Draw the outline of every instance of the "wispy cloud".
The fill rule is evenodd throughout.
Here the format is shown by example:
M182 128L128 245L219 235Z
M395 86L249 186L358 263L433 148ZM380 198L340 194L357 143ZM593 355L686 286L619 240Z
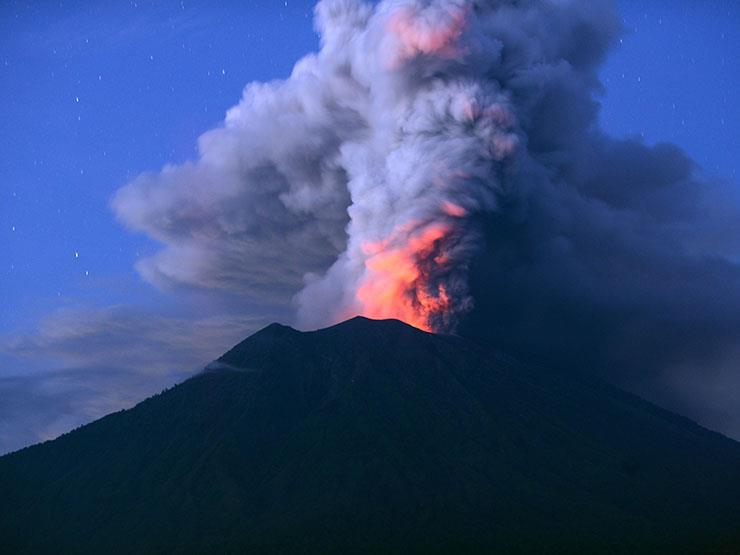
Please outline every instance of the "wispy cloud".
M246 317L235 315L218 315L200 318L168 317L130 307L108 307L97 309L62 310L43 318L37 330L4 338L0 343L0 351L16 360L18 364L0 374L0 454L39 441L49 439L113 411L129 407L148 396L191 376L236 343L264 325L265 317ZM41 372L22 372L25 362L37 363L40 359L53 369Z
M131 407L137 402L188 377L192 372L175 372L165 375L152 375L127 369L107 367L87 367L83 368L66 368L23 376L0 377L0 455L42 441L52 439L79 426L117 410Z
M64 309L46 316L35 331L8 337L0 344L2 352L19 357L43 358L57 360L66 365L102 367L112 365L116 367L143 370L151 374L195 369L202 366L217 356L234 343L267 323L265 317L250 317L230 315L219 315L202 318L169 317L131 307L116 306L96 309Z

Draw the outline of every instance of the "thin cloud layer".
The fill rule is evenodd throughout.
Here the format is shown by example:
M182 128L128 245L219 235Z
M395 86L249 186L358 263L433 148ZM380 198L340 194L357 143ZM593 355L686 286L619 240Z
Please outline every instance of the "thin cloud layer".
M267 323L264 318L226 315L192 319L167 317L128 307L109 307L100 309L60 310L41 321L38 330L2 339L0 351L16 360L16 368L6 368L0 378L0 455L36 442L55 438L60 434L114 411L133 406L137 402L193 375L229 348ZM33 365L41 360L53 370L26 371L26 360Z
M106 367L64 368L41 373L0 377L0 455L40 442L53 439L64 433L115 411L131 407L140 401L186 378L190 373L177 371L167 375L133 371L129 369Z
M20 358L29 357L56 360L71 366L114 366L147 372L151 374L195 370L218 356L237 342L269 323L264 317L221 315L201 318L170 317L131 307L115 306L96 309L61 310L44 318L33 332L5 338L1 345L3 352Z

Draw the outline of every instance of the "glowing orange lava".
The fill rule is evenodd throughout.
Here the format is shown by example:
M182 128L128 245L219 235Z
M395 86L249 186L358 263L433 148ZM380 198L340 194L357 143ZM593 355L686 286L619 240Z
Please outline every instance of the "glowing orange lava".
M367 257L365 264L367 272L356 294L362 313L367 317L379 319L396 318L426 331L432 331L435 317L450 312L451 301L444 284L431 284L431 272L444 266L450 260L444 251L444 243L451 231L451 225L436 223L428 226L399 243L397 238L382 242L366 243L362 248Z

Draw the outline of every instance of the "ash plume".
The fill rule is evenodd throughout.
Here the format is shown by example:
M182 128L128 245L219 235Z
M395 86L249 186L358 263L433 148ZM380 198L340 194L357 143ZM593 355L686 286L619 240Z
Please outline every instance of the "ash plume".
M247 85L241 102L229 111L222 126L200 137L198 160L141 176L117 192L112 204L121 222L158 240L165 248L138 266L151 283L225 291L280 306L293 301L299 327L318 327L358 314L379 318L396 317L422 328L472 335L521 356L556 366L590 368L616 382L693 415L710 401L740 433L740 412L720 392L740 385L734 366L740 349L740 275L736 235L730 232L738 216L736 195L727 184L709 181L679 148L666 144L649 146L636 139L618 140L607 136L598 126L599 66L622 32L612 2L587 0L386 0L374 5L357 0L323 0L316 6L316 27L321 36L321 50L300 60L287 80ZM697 379L707 385L704 401L691 397Z

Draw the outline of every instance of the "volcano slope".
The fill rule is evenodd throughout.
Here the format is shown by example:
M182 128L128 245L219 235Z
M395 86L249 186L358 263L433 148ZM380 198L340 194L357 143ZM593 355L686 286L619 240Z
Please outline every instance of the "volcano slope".
M304 333L274 323L236 346L208 370L128 410L115 413L58 438L0 458L0 538L7 553L377 553L732 553L740 544L740 444L602 382L521 365L464 339L426 333L394 320L378 321L356 318L330 328Z

